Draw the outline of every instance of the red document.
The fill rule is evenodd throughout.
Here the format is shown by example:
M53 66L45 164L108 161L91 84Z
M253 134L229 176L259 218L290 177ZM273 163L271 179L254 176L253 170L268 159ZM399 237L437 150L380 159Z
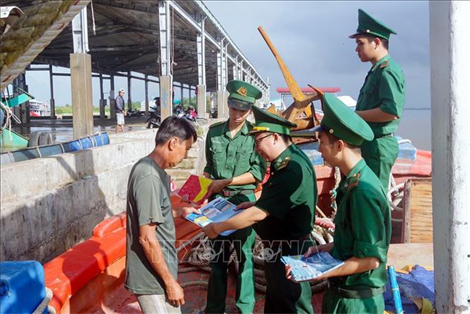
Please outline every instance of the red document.
M195 175L191 175L178 192L178 194L182 197L186 195L188 196L189 201L199 205L203 203L207 199L209 190L208 188L212 181L212 180L207 178L201 177Z

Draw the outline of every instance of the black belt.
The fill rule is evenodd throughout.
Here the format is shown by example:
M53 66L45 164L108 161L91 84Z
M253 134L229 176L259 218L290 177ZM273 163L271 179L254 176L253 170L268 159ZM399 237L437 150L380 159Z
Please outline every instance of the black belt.
M377 288L367 287L363 286L359 287L347 286L347 287L335 285L330 279L328 282L328 288L329 290L343 298L354 299L365 299L374 297L375 295L382 294L385 290L385 286Z
M245 189L247 190L234 190L224 189L219 193L224 197L232 197L238 195L249 195L254 193L254 190L250 189L252 190Z
M395 135L392 133L387 133L389 134L375 135L374 134L375 139L379 138L388 137L392 137Z

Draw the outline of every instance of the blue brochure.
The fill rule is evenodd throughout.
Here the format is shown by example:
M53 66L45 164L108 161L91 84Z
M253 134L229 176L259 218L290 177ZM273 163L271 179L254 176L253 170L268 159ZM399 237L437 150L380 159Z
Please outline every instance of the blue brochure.
M316 278L344 264L344 262L336 259L327 252L323 252L316 254L312 255L306 258L302 255L294 256L285 256L281 257L281 261L286 265L290 265L292 269L291 273L294 281L299 282L311 280Z
M197 214L193 213L184 218L188 220L200 226L200 227L204 227L209 224L213 222L219 222L224 221L242 212L242 210L236 210L236 207L237 206L222 198L216 198L200 209L201 214ZM226 236L234 232L236 230L227 230L223 232L222 231L221 235Z

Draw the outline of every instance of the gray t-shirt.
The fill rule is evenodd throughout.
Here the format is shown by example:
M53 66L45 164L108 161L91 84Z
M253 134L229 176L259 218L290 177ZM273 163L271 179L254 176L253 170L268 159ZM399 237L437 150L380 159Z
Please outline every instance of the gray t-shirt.
M175 242L175 227L172 212L172 208L170 196L170 176L155 163L153 159L146 157L138 161L131 171L128 183L127 206L127 215L126 274L125 287L134 294L164 294L164 284L149 262L139 242L139 227L153 223L157 223L156 235L161 247L167 265L172 275L176 280L178 264Z
M116 111L118 111L120 112L124 110L125 102L123 97L119 95L118 95L115 100L115 105Z

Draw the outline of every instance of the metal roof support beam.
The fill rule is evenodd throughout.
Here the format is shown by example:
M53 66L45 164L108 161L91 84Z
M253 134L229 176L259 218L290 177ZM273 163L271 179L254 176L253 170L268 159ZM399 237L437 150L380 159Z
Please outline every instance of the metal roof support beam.
M205 61L206 57L205 50L205 16L199 16L200 22L200 31L197 36L198 70L198 85L196 91L197 98L196 99L197 106L197 110L199 117L203 118L207 118L206 111L206 89L207 91L206 82L206 68Z
M207 33L206 32L202 32L200 24L190 15L179 6L176 1L171 1L169 4L181 17L193 27L200 33L204 33L205 38L207 38L216 48L220 49L219 43L211 36Z
M180 83L180 97L181 103L182 103L184 96L184 90L183 83Z
M238 56L236 56L235 59L235 63L233 65L233 79L237 80L239 79L238 76Z
M251 64L235 44L214 16L209 10L201 1L197 0L193 2L200 8L204 15L208 17L210 21L227 41L227 45L230 45L242 59L247 63L249 67L254 68ZM183 18L199 32L201 32L200 26L195 19L181 8L175 1L168 2L172 8ZM223 50L225 47L219 44L213 37L206 33L204 33L205 38L206 38L217 48ZM262 82L263 86L267 86L263 79L256 70L254 70L255 74L260 80ZM226 53L226 58L236 64L236 59L231 56L230 54Z
M86 53L89 51L88 42L88 32L87 13L87 9L88 8L84 7L79 14L74 17L72 21L72 27L73 41L74 53Z
M171 36L170 8L169 1L163 0L158 2L159 6L159 15L160 37L160 52L161 74L162 76L166 76L171 74Z
M128 71L127 76L127 88L128 102L127 100L128 105L128 109L131 109L132 107L132 101L131 96L132 98L131 91L131 73L132 72Z
M206 77L205 56L205 38L204 34L205 30L205 17L202 17L201 20L200 24L201 32L198 33L197 38L197 50L198 72L198 85L206 85Z
M217 54L217 91L222 91L224 90L223 73L223 49L219 49L218 53ZM223 38L220 45L221 48L223 45Z
M145 78L145 115L148 115L149 111L149 94L148 85L149 79L148 81L148 76L146 73Z
M233 66L233 78L234 80L238 80L238 72L237 65L236 62Z
M105 112L106 100L104 99L103 80L104 80L103 75L102 73L99 73L99 78L100 96L99 103L100 115L100 119L104 119L105 117Z
M215 17L201 0L197 0L193 3L199 7L204 14L209 17L210 20L218 30L221 34L223 36L227 39L228 43L232 46L236 53L242 57L250 67L254 69L253 65L250 63L240 50L230 38L226 31L224 29ZM255 69L255 74L260 78L263 83L263 85L267 85L266 84L257 71ZM233 63L234 60L229 57Z
M115 99L115 81L114 79L115 75L116 74L112 73L110 75L110 87L109 98L110 110L110 114L109 119L112 120L116 119L115 104L116 104Z
M269 104L270 96L270 79L268 76L267 81L267 89L266 87L265 92L264 99L266 104Z
M224 48L222 63L223 62L222 70L223 70L222 76L223 74L223 89L225 92L226 88L226 84L228 83L228 64L227 60L228 50L228 44L226 44Z
M172 115L172 103L173 105L172 95L173 85L171 51L171 34L170 5L171 1L163 0L158 1L159 7L159 15L160 37L160 52L161 74L159 87L160 87L161 118L163 120Z
M53 69L52 65L49 65L49 69L50 87L50 114L51 120L55 120L56 118L55 107L54 88L54 84L53 75L54 77Z

